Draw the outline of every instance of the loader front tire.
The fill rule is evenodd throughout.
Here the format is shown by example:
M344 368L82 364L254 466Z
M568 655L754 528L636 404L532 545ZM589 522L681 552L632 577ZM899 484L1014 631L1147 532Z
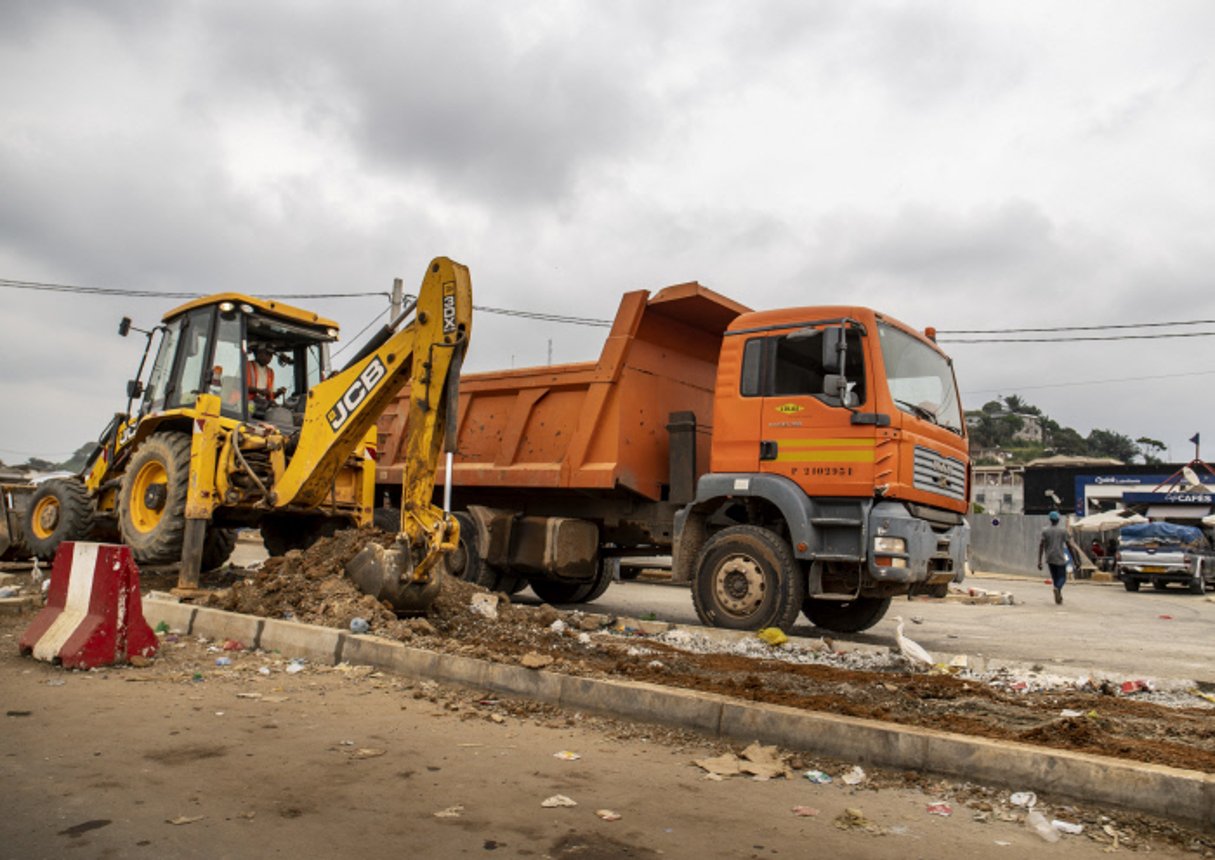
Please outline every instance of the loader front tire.
M154 564L180 561L185 529L185 511L189 479L191 439L187 434L164 431L150 436L136 450L123 477L118 503L120 531L124 542L130 547L136 562Z
M87 540L95 526L95 514L93 505L82 482L78 478L50 479L41 484L32 496L22 524L22 529L31 552L41 560L51 560L62 541Z

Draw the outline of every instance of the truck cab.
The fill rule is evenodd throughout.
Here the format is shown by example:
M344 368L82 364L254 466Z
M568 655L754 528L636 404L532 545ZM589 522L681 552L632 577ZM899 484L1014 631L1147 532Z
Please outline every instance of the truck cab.
M700 617L721 626L753 626L758 616L784 627L803 609L812 621L837 630L863 630L882 617L893 595L920 590L940 593L963 572L968 533L966 521L969 476L966 431L951 361L931 338L886 315L861 307L830 306L750 313L739 316L725 331L716 381L710 470L698 481L696 502L682 514L684 524L709 535L690 574ZM769 568L790 567L780 576Z

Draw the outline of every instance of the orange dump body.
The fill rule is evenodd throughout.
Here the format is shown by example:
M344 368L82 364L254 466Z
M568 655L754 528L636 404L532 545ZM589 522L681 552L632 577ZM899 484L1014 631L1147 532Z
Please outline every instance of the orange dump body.
M453 469L455 487L629 492L652 502L664 499L669 475L668 421L672 412L692 411L697 419L696 475L708 468L712 410L722 336L730 322L749 309L694 282L668 287L653 295L643 290L625 293L598 361L464 375L460 383L458 447ZM401 481L407 390L380 418L377 485L396 485ZM441 467L439 481L446 481Z

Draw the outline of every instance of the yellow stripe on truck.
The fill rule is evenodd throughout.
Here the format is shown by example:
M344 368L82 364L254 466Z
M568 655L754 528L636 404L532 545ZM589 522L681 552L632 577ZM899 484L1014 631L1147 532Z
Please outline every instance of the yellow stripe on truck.
M789 449L782 445L776 458L776 462L874 462L876 453L871 449L867 450L809 450Z

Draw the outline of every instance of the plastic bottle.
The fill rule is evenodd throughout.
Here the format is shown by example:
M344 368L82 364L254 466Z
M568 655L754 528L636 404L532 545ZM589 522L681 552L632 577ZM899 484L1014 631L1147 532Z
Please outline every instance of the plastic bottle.
M1060 838L1059 834L1041 812L1035 809L1030 811L1026 818L1026 825L1046 842L1051 843L1057 842Z

